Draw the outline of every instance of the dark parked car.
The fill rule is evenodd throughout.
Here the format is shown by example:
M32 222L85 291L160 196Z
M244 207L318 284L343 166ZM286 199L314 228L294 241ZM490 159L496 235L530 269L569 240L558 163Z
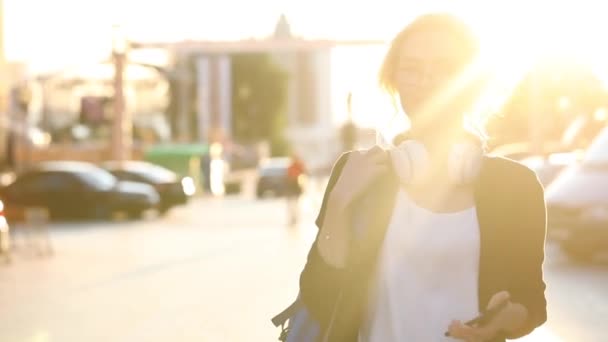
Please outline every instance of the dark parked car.
M160 200L159 209L161 213L165 213L174 206L185 204L191 196L195 193L196 189L193 179L189 177L182 178L172 171L158 165L146 162L138 161L130 161L126 162L109 162L104 164L103 167L119 179L125 181L133 181L145 183L154 187L160 195Z
M20 219L19 214L24 208L33 207L47 208L51 219L94 218L106 219L110 217L115 212L120 211L125 212L132 217L139 217L147 210L157 207L159 202L159 195L153 187L142 183L120 181L110 173L92 164L80 162L60 162L48 162L42 163L17 176L14 182L0 190L0 195L7 208L7 213L12 213Z
M581 161L565 169L546 189L546 195L549 223L548 232L549 238L558 241L565 252L578 259L590 259L599 253L608 251L608 129L604 129L596 138L585 153Z
M288 180L287 171L291 162L291 158L271 158L262 162L258 169L258 179L256 191L257 197L260 198L266 197L271 195L276 196L282 196L286 194L288 189Z

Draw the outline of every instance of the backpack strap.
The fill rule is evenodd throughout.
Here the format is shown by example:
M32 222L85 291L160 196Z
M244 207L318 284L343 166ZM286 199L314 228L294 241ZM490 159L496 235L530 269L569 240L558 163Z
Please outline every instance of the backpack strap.
M351 246L347 260L347 269L357 271L351 273L361 275L370 273L376 261L385 236L394 206L399 183L394 173L390 172L389 174L376 180L370 187L366 194L354 203L354 210L352 238L349 242ZM324 332L324 338L330 341L336 323L339 327L345 321L351 321L350 317L340 317L340 312L360 312L362 303L346 303L340 298L336 299L331 327ZM285 325L304 306L299 296L294 302L272 319L272 323L277 327L281 326L286 333ZM351 283L347 288L348 295L354 290L365 283L361 282L358 287ZM324 211L323 205L317 222L322 222ZM342 163L341 167L347 159L341 157ZM338 296L342 297L342 290ZM325 200L328 191L326 190Z
M298 297L294 302L281 312L271 319L272 323L276 326L274 327L284 326L284 325L290 318L294 316L297 311L301 308L302 304L300 300L299 295Z

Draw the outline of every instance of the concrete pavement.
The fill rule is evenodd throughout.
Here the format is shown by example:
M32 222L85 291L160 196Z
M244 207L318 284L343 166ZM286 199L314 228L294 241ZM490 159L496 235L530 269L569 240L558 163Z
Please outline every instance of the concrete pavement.
M261 202L250 199L204 199L195 201L187 207L177 209L164 219L150 218L144 221L90 224L58 224L53 227L52 235L57 255L47 260L18 255L12 265L0 267L0 341L15 342L146 341L275 341L279 332L269 322L270 317L289 303L296 296L298 276L315 233L312 222L319 199L310 197L303 202L304 222L296 229L287 229L285 204L281 201L271 200ZM523 341L606 341L602 324L608 321L608 265L578 265L569 261L554 247L550 245L547 272L550 318L548 324Z

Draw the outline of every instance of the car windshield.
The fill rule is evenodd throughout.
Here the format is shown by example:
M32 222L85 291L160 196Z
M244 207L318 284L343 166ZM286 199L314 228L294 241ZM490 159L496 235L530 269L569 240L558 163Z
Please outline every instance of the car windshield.
M583 164L592 165L604 164L608 164L608 129L604 129L598 134L591 144L587 150L583 159Z
M96 189L101 190L108 190L112 188L116 185L117 180L115 176L108 172L104 170L100 169L93 169L85 171L77 172L78 177L86 183Z
M280 176L285 175L287 170L285 167L275 166L271 166L267 167L263 167L260 171L260 175L265 176Z
M136 176L135 177L129 176L128 179L137 179L141 181L155 183L166 183L175 182L177 179L177 175L172 171L160 166L151 163L135 162L130 162L121 166L120 164L109 164L106 166L108 170L122 179L122 175L128 174Z
M126 168L125 171L134 173L140 176L149 181L154 182L172 182L176 180L176 176L173 172L162 167L150 164L151 165L134 165L136 166Z
M262 164L259 171L260 175L265 176L280 176L286 173L289 166L289 158L275 158L269 160Z

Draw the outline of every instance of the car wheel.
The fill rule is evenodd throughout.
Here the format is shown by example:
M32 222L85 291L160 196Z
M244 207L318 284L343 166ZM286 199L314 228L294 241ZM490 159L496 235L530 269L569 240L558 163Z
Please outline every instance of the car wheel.
M108 220L112 218L112 211L108 206L104 205L98 205L93 208L93 218L97 220Z
M264 199L266 195L265 191L262 190L264 189L257 189L256 191L256 195L258 199Z
M143 211L141 210L129 210L127 213L129 219L135 220L140 219L143 217Z
M159 212L160 216L164 216L167 215L171 208L170 206L161 206L158 210L158 214Z

